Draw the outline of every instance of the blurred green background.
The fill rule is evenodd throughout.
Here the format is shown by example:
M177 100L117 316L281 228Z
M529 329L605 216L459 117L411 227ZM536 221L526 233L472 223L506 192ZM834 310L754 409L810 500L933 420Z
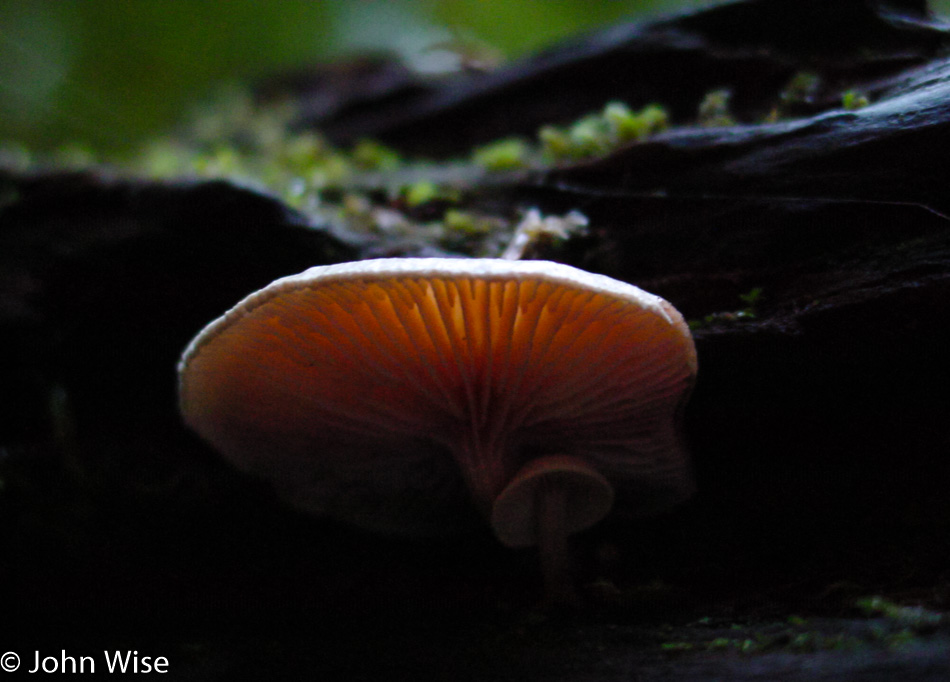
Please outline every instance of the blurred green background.
M173 125L195 100L208 95L217 84L254 77L360 51L390 49L421 69L435 68L433 47L449 43L488 46L488 52L510 60L570 36L616 21L713 4L715 0L89 0L0 0L0 139L43 151L70 143L112 152L133 148L144 137Z
M208 95L216 85L368 50L391 49L422 69L439 67L433 45L481 43L494 55L512 59L568 36L625 18L710 3L695 0L335 0L0 0L0 142L16 142L41 151L69 144L89 145L92 149L114 152L132 148L144 137L173 125L195 100Z

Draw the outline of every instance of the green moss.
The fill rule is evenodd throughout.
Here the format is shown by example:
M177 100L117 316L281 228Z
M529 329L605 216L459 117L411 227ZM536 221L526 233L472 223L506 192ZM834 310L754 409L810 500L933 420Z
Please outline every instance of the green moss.
M856 603L857 608L869 617L880 616L896 622L918 633L929 632L934 630L947 622L947 616L931 611L919 606L901 606L883 597L877 596L872 596L860 599Z
M801 71L794 75L779 94L779 98L783 107L805 104L811 102L818 92L822 83L821 77L813 72L805 71Z
M854 650L867 645L861 638L845 633L837 633L829 634L816 631L788 628L769 633L757 632L751 636L729 637L718 637L700 644L695 647L709 652L734 652L746 655L752 655L775 651L786 651L794 653L812 653L818 651L843 650Z
M459 232L465 234L471 234L477 232L476 221L475 217L470 213L453 209L446 211L443 217L443 222L447 229Z
M576 156L583 157L599 155L607 153L612 147L611 132L606 120L599 114L592 114L582 118L569 127L568 136Z
M208 177L231 176L229 177L251 175L252 173L247 166L244 156L239 151L232 147L222 145L209 153L197 155L194 159L192 165L192 170L203 176Z
M415 208L437 200L449 202L455 202L459 200L459 194L457 190L447 186L442 186L432 180L420 180L402 187L400 193L409 208Z
M572 157L572 148L571 141L567 133L563 130L554 126L549 125L541 128L538 133L538 137L545 157L551 160L567 159Z
M736 122L730 110L731 91L727 89L720 89L709 92L705 95L698 108L697 119L698 124L703 127L723 127L734 126Z
M392 163L384 147L362 142L349 154L336 149L314 131L290 131L294 112L289 106L258 106L243 90L223 94L214 104L200 109L178 135L155 139L144 147L136 159L121 164L131 172L153 178L179 178L183 177L222 178L263 185L280 196L288 205L305 210L321 204L321 192L343 186L360 169Z
M358 142L352 151L352 160L356 167L363 170L392 170L399 167L403 163L397 152L386 146L373 140L365 139Z
M551 162L580 159L599 155L607 153L610 149L609 131L604 121L598 115L589 115L576 122L566 129L562 129L551 126L545 126L539 132L539 138L545 159Z
M603 116L610 132L615 139L624 141L643 139L649 132L646 119L638 116L623 102L609 102L603 112Z
M338 162L342 160L339 154L328 145L324 139L315 133L308 131L288 136L283 144L270 147L273 158L272 166L288 172L303 176L313 171L315 166L333 161Z
M879 619L862 625L860 621L846 621L823 619L812 620L793 615L780 622L750 626L733 623L725 634L711 639L694 639L689 635L696 630L679 630L676 637L661 645L661 650L674 652L693 651L755 655L778 651L790 653L809 654L821 651L850 651L885 648L890 649L919 644L922 639L948 623L945 615L914 606L901 606L878 595L857 600L856 605L866 616ZM693 625L709 626L701 620Z
M407 186L403 191L403 195L408 206L412 207L416 207L429 202L437 198L439 193L438 187L434 182L427 180L422 180Z
M527 142L520 138L506 138L475 149L472 154L473 162L489 170L497 171L510 170L527 167L529 163L530 148Z
M602 111L586 115L565 129L553 126L543 126L538 133L543 158L550 162L592 157L607 154L624 144L642 140L667 128L670 122L664 108L652 103L638 112L631 110L625 103L614 101L608 103Z
M689 642L668 642L661 644L661 648L664 652L671 653L684 653L692 651L694 649L694 645Z
M762 298L763 290L761 287L756 287L746 293L739 295L739 299L747 305L741 312L746 312L746 317L754 318L757 305L759 304Z
M747 305L740 309L732 311L711 313L700 319L688 320L687 325L693 330L705 328L717 324L730 324L739 322L755 320L758 315L758 307L763 297L763 288L756 287L744 294L740 294L738 299Z
M869 105L869 99L857 90L847 90L842 95L842 105L846 110L853 111L865 107Z
M895 633L890 634L884 641L889 648L899 648L907 646L916 642L919 640L918 634L911 629L906 628Z
M443 223L446 229L467 237L478 236L486 234L496 227L498 219L456 209L448 209L443 216Z
M652 104L645 107L639 112L633 112L623 102L610 102L604 109L603 116L608 126L612 138L618 142L640 141L652 135L669 127L669 118L665 109L657 104Z
M446 165L404 158L397 151L371 139L361 140L349 150L337 149L316 131L302 131L292 125L296 113L292 104L260 105L246 89L233 89L196 111L176 135L154 139L133 159L103 159L135 174L153 178L220 178L262 185L296 209L339 222L341 227L387 234L396 228L472 254L497 255L511 234L511 216L473 216L461 211L447 211L440 217L441 204L461 201L467 184L434 178L458 176L437 173ZM609 101L600 109L563 126L542 126L534 139L504 138L472 150L463 169L467 183L484 171L506 171L527 168L543 169L546 165L602 157L626 145L637 144L670 127L669 115L662 106L650 103L638 110L621 101ZM41 161L24 149L11 146L0 149L0 161L8 158L15 167L49 164L71 168L89 167L101 162L90 150L73 147ZM730 91L722 89L709 92L699 105L696 123L703 125L731 125L735 122L729 108ZM743 308L713 314L691 323L693 327L755 319L762 289L755 289L741 296ZM779 98L787 104L808 99L821 82L816 75L802 72L791 80ZM855 92L845 93L844 106L854 109L867 101ZM544 238L556 244L558 234L548 231ZM351 195L348 206L341 205L343 196ZM419 216L438 222L421 223ZM356 202L351 197L358 194L363 200Z

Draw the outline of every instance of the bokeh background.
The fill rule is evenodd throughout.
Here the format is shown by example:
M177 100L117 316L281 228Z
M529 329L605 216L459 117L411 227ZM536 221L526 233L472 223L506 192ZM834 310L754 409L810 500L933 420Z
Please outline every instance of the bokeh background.
M112 153L132 150L142 138L173 125L191 105L222 85L364 52L392 52L420 71L440 72L458 65L458 53L473 52L494 62L516 59L568 37L614 22L712 5L721 0L81 0L0 0L0 143L15 143L40 151L74 144ZM950 9L950 0L932 0L930 8L943 15Z
M16 143L38 151L76 145L113 153L132 150L143 137L171 126L195 102L225 84L363 52L392 52L420 71L437 72L458 66L458 53L472 52L493 62L515 59L563 39L617 21L714 4L711 0L344 0L0 0L0 143Z

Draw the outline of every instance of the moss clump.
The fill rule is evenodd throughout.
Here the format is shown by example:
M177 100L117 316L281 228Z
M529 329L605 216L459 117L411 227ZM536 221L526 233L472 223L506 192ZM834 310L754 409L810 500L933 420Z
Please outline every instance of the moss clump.
M489 170L496 171L512 170L529 166L531 150L527 142L520 138L506 138L475 149L472 154L472 162Z
M695 646L693 643L687 642L668 642L661 644L661 648L664 652L672 654L685 653L694 650Z
M869 105L869 99L863 94L856 90L851 89L846 91L842 94L842 105L846 110L853 111L863 108Z
M763 297L763 288L755 287L748 292L739 296L740 301L746 304L743 308L732 311L711 313L698 320L689 320L687 324L693 330L705 328L717 324L730 324L738 322L750 321L756 319L758 315L758 307Z
M731 91L727 89L720 89L709 92L705 95L698 108L697 117L698 124L703 127L726 127L735 125L736 121L730 110Z
M152 140L135 159L115 162L131 172L155 178L224 178L266 187L295 208L308 209L321 203L321 192L342 186L359 170L370 166L377 167L392 162L383 148L361 143L349 154L335 148L315 131L290 131L294 108L286 105L263 107L255 103L247 91L235 90L224 94L210 104L197 110L179 132Z
M403 162L396 151L374 140L365 139L358 142L352 151L352 160L355 166L362 170L393 170L399 167Z
M669 127L669 119L668 114L664 108L656 104L648 105L638 112L633 112L628 106L621 102L610 102L603 111L603 117L608 126L611 138L621 143L631 141L640 141L657 132L664 130Z
M58 167L88 168L102 162L151 178L215 178L264 187L292 207L345 230L382 235L397 233L428 239L435 233L437 243L485 255L498 255L517 220L511 216L471 219L463 212L448 212L464 206L466 188L475 185L483 173L527 169L544 169L547 165L580 161L610 154L622 146L639 143L670 127L668 111L656 103L636 109L621 101L608 101L603 108L566 125L543 125L534 140L510 137L473 149L466 162L455 167L402 158L398 152L375 140L362 139L350 149L336 148L316 131L302 131L291 125L297 113L292 103L260 105L246 89L234 89L196 111L176 133L153 140L133 159L100 159L87 149L71 148L41 160L19 146L0 147L0 159L17 168L51 165ZM706 126L734 125L728 88L709 92L700 103L695 124ZM821 82L818 76L804 72L793 77L779 97L782 109L811 98ZM755 319L757 290L752 291L739 310L710 314L692 326ZM868 100L854 90L843 95L843 105L849 109L862 107ZM558 234L550 233L545 238L556 242Z
M819 651L855 650L867 646L866 642L856 635L847 633L825 633L817 631L800 629L794 626L768 632L747 632L735 637L720 636L713 639L690 644L690 650L704 651L712 653L723 653L730 652L745 655L754 655L778 651L786 651L792 653L813 653ZM661 645L664 650L672 649L679 652L686 649Z
M806 105L812 103L822 85L822 80L820 76L810 71L801 71L794 75L779 94L779 100L784 108Z
M407 205L412 208L417 207L435 200L440 197L440 191L437 184L429 180L420 180L409 185L404 188L403 195Z
M669 125L669 118L665 108L651 103L636 113L623 102L609 102L602 111L587 115L565 129L554 126L545 126L538 133L543 159L549 162L586 158L606 154L624 144L645 139L651 135L666 129Z
M857 608L867 616L881 616L897 623L917 633L923 633L932 632L949 621L944 614L931 611L919 606L901 606L880 596L874 596L859 599L856 603Z

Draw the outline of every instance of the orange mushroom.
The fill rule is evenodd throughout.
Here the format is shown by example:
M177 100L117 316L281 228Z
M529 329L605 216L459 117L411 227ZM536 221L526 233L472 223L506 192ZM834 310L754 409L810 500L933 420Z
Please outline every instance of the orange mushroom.
M179 364L181 411L189 425L242 469L268 477L284 497L300 508L380 531L422 535L448 530L469 518L472 505L488 518L500 542L513 547L539 544L547 592L556 599L571 595L566 562L567 536L595 524L609 512L616 494L625 496L625 506L640 515L662 511L684 500L694 490L690 465L676 425L697 370L695 347L681 315L667 302L632 285L551 262L484 259L383 259L318 267L279 280L253 294L204 329L187 347Z

